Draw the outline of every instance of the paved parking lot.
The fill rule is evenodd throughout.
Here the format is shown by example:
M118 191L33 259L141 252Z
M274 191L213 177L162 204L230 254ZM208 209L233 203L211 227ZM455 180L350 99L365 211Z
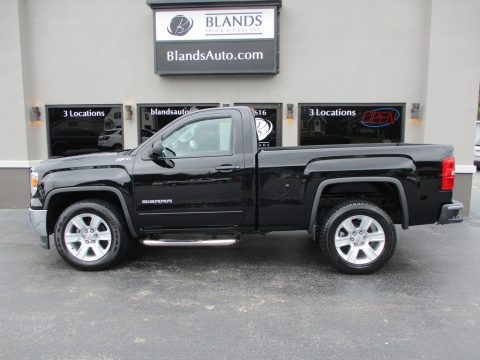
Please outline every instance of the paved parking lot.
M295 359L300 358L367 359L479 359L480 347L480 178L478 173L474 180L472 215L464 224L415 227L407 231L399 230L399 242L395 255L383 270L368 276L352 276L339 274L327 265L317 249L303 233L274 234L267 236L246 236L241 243L230 249L143 249L137 257L110 271L94 273L79 272L68 267L54 250L44 251L30 228L25 210L0 210L0 225L3 235L0 240L0 359Z

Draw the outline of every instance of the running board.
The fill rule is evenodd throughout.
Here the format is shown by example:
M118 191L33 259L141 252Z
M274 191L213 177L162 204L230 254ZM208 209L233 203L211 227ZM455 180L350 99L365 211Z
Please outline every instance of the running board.
M237 241L237 239L231 239L209 240L186 240L164 239L154 240L146 239L141 241L141 243L146 246L167 247L216 247L229 246L234 245Z

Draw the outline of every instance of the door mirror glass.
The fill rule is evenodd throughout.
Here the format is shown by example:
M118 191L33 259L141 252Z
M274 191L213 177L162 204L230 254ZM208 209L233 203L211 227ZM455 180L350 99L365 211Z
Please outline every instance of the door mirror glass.
M162 141L160 140L156 141L155 141L152 146L152 154L156 157L164 157L163 146Z

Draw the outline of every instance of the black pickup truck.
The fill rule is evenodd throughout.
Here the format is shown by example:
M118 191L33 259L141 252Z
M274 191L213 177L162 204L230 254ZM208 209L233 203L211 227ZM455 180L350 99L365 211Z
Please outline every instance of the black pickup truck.
M246 107L233 107L196 111L174 121L136 149L46 160L31 169L31 185L30 220L44 247L49 248L49 235L53 234L55 245L61 256L71 265L81 270L102 270L118 262L135 242L148 246L223 246L235 244L242 234L290 230L307 230L329 260L340 271L355 274L371 273L384 265L393 254L397 238L395 224L400 224L404 230L413 225L460 222L461 203L452 200L455 164L452 145L373 144L270 148L257 148L256 122L252 110Z

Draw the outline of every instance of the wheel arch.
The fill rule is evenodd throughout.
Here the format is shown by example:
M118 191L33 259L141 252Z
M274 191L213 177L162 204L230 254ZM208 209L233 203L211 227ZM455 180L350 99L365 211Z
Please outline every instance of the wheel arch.
M52 234L56 221L63 210L68 206L76 202L81 200L98 198L109 201L117 206L123 214L130 232L133 237L138 237L128 207L124 198L119 190L115 188L107 186L88 186L84 187L62 188L50 191L45 200L44 209L48 209L47 216L47 233Z
M407 198L402 183L397 179L389 177L346 177L344 178L328 179L318 185L312 207L308 230L312 234L314 234L314 228L321 198L324 191L328 186L338 184L361 182L368 183L388 183L393 185L396 190L401 212L402 221L401 222L403 229L408 229L409 225L409 216Z

